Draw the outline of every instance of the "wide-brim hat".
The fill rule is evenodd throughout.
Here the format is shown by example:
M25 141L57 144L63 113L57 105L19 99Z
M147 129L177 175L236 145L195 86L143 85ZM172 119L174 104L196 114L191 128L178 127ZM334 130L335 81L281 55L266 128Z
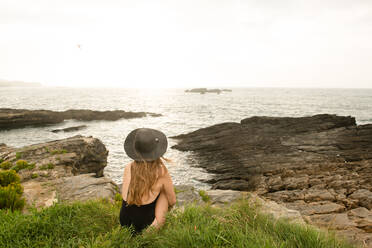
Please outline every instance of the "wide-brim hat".
M160 131L154 129L146 128L139 128L130 132L126 138L124 142L124 149L127 155L131 158L136 161L143 161L141 160L149 161L153 161L157 159L162 156L166 152L168 143L167 140L166 135Z

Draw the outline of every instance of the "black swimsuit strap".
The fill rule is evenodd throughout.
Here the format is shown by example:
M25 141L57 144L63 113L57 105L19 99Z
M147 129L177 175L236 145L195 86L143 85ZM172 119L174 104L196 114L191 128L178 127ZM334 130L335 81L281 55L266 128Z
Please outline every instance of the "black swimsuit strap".
M155 200L147 204L139 205L141 206L145 206L150 205L156 203L160 195L160 191L159 193L155 199ZM127 201L123 199L123 200L127 205Z

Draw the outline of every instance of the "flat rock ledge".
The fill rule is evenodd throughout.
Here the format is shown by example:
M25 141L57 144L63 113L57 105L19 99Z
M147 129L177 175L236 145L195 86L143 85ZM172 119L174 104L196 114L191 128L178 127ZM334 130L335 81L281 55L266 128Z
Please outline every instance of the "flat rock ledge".
M348 116L341 116L323 114L297 118L285 117L253 117L244 119L239 123L223 123L174 137L179 142L173 148L183 151L192 151L191 155L197 162L196 166L204 168L213 175L213 179L206 181L211 184L213 189L225 189L256 192L260 196L274 201L288 208L300 211L306 222L322 227L332 229L368 247L372 247L372 124L362 125L356 125L355 118Z
M56 202L64 201L85 200L103 198L114 199L115 195L118 191L117 185L110 179L103 175L103 170L107 164L107 158L108 152L101 141L92 137L86 137L78 135L70 138L59 140L17 148L9 147L3 144L0 147L0 159L14 163L19 160L24 160L30 164L34 163L36 165L31 169L23 169L18 172L21 178L21 183L24 187L24 195L27 205L39 208L48 207L52 205Z
M209 204L213 206L220 207L226 206L239 200L244 199L248 200L253 206L259 207L260 211L261 212L272 216L276 219L280 218L284 218L290 222L294 223L305 224L305 222L300 212L296 210L289 209L284 206L280 205L273 201L262 198L256 194L251 192L247 192L231 190L208 190L202 191L204 195L208 197L208 200L203 199L200 193L201 191L196 190L193 186L185 185L177 185L175 186L177 197L177 206L182 208L184 206L191 203L194 203L198 205L205 204Z
M141 118L148 116L157 117L162 115L148 112L127 112L122 110L104 111L98 111L83 109L74 109L63 111L39 110L14 109L4 108L0 108L0 130L5 129L21 128L28 126L38 126L54 124L60 123L66 120L71 119L83 121L104 120L111 121L115 121L121 119Z

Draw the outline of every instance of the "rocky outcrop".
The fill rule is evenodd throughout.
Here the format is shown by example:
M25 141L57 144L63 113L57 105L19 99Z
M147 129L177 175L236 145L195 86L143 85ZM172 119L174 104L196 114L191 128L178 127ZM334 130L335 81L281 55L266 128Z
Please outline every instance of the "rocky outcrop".
M251 192L247 192L231 190L213 190L197 191L194 187L185 185L177 185L175 186L177 197L177 206L180 207L192 203L199 205L206 203L213 206L222 207L226 205L231 204L239 200L244 199L248 200L252 205L259 208L262 213L270 215L277 219L280 218L284 218L289 221L292 222L303 224L305 223L299 211L289 209L284 206L280 205L273 201L261 198L256 194ZM206 198L203 201L202 194Z
M50 132L56 133L61 132L70 132L77 131L87 128L87 126L85 125L78 125L80 126L76 126L60 129L55 129Z
M156 117L162 115L153 113L145 112L127 112L122 110L106 111L96 111L83 109L62 111L40 110L11 109L4 108L0 108L0 129L8 129L19 128L27 126L37 126L44 125L61 123L65 120L72 119L83 121L102 120L114 121L119 119L123 119L139 118L149 116Z
M60 200L64 201L87 200L97 198L107 198L112 199L118 191L117 185L110 179L105 177L101 177L97 178L93 172L89 174L84 174L75 176L59 178L58 183L57 182L56 187Z
M92 199L102 197L112 199L117 191L117 186L109 179L103 176L103 171L107 163L107 158L108 152L101 141L92 137L86 137L78 135L70 138L17 148L8 147L4 145L0 147L0 158L6 162L11 162L14 166L19 161L25 161L28 165L18 171L21 178L21 182L24 187L24 195L28 205L33 205L37 207L44 207L49 206L58 201Z
M257 192L258 194L288 207L299 211L304 215L307 222L324 227L329 227L349 234L351 238L363 241L367 244L372 245L372 235L369 217L355 216L353 210L363 208L367 211L363 216L370 216L371 212L372 182L372 125L356 125L354 118L323 114L309 117L295 118L263 117L254 117L245 119L238 123L225 123L198 130L194 132L174 137L180 141L173 148L183 151L193 151L193 155L198 159L198 165L215 175L208 181L214 189L228 189Z

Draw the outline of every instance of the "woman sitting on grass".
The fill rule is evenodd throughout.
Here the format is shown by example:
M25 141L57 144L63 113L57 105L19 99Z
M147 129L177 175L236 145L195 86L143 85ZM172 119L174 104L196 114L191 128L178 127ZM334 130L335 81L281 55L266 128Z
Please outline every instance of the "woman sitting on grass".
M168 208L176 203L176 197L172 181L167 169L163 162L167 160L162 157L167 149L167 138L163 133L157 130L146 128L140 128L132 131L127 137L124 143L124 149L128 156L134 160L126 166L124 170L122 190L122 206L120 212L120 222L122 226L133 226L136 233L140 232L148 226L153 226L157 228L161 227L165 221L165 216Z

